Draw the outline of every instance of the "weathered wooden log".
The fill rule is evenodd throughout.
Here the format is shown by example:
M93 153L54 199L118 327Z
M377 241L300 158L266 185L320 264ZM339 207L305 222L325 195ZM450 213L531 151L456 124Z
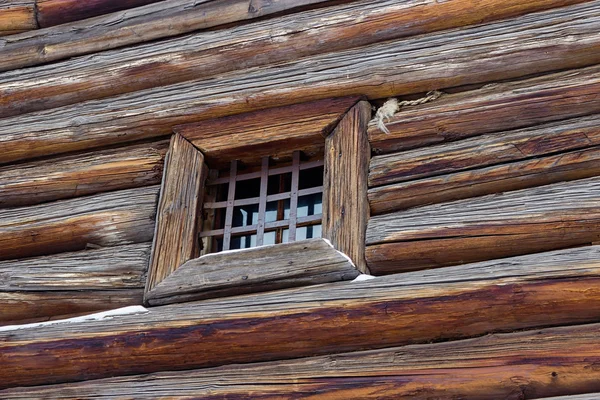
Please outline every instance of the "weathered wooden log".
M44 28L47 27L85 19L122 10L141 6L159 1L161 0L89 0L85 1L75 0L36 0L37 16L40 27Z
M177 126L172 130L180 134L201 151L211 168L229 165L229 160L239 160L243 162L250 160L258 160L262 157L314 147L323 152L324 140L336 126L347 111L359 101L361 97L344 97L297 104L230 116L201 122Z
M14 34L38 28L35 14L35 0L10 0L0 2L0 36L1 36Z
M165 155L169 141L158 141L153 143L91 152L17 165L0 167L0 208L31 205L51 201L88 195L109 191L159 184L161 182Z
M122 246L60 254L49 256L0 262L0 324L43 319L59 316L83 313L131 305L140 304L142 300L150 249L149 243Z
M50 256L4 261L0 262L0 292L33 291L31 292L83 290L143 288L145 283L145 274L147 269L150 250L150 243L143 243L58 254Z
M377 156L371 159L369 170L369 187L378 186L407 181L455 172L552 154L557 152L573 150L600 145L600 114L583 117L526 128L514 131L501 132L479 136L451 143Z
M258 247L239 251L209 254L186 262L144 296L149 305L161 305L209 298L222 297L330 282L354 279L360 273L345 255L334 249L332 245L323 239L318 238L276 245Z
M88 313L141 304L143 300L143 287L125 290L53 291L40 292L34 291L12 292L0 292L0 325L6 325L30 323L88 314Z
M378 97L394 94L516 77L539 72L585 66L599 62L597 36L599 19L596 0L566 8L533 14L503 22L377 45L368 50L361 48L346 50L350 47L378 43L398 36L385 34L404 21L412 27L426 11L419 7L414 7L409 19L405 8L399 8L396 1L388 0L385 4L368 2L330 9L321 9L226 30L201 33L182 39L175 39L107 52L90 62L84 57L44 66L4 73L0 82L0 117L5 117L192 80L211 77L240 69L293 62L303 57L315 55L316 59L304 63L316 63L318 72L328 71L326 77L341 78L340 74L356 88L350 93L329 92L326 97L363 94L358 90L363 82L353 82L352 75L356 74L356 59L362 59L361 65L368 68L358 73L364 81L364 74L377 72L373 67L384 67L401 70L392 75L401 75L405 86L392 89L388 85L375 91ZM445 14L438 14L438 21L465 21L465 15L477 15L473 5L483 3L468 1L471 7L452 18ZM568 25L573 36L560 35L553 28L557 24ZM452 55L456 68L447 69L448 53ZM510 37L511 51L507 51L506 37ZM477 48L470 48L469 40L478 42ZM335 55L322 54L338 50L342 51ZM437 6L448 4L429 0ZM398 60L400 54L408 54L412 55ZM240 80L248 79L248 70ZM390 25L377 26L384 20ZM432 52L431 48L439 48L443 51ZM505 10L503 3L496 9ZM371 13L373 18L364 18ZM366 82L367 87L375 82Z
M335 248L348 255L359 270L364 273L369 273L365 259L365 235L367 223L369 216L369 206L367 196L369 163L371 152L367 134L367 128L371 115L371 108L369 103L365 101L360 101L344 116L330 136L326 138L323 192L323 217L322 226L323 236L331 241Z
M372 217L368 222L366 257L369 268L375 275L404 271L438 267L505 257L594 243L600 239L600 177L595 177L576 181L556 184L446 203L427 206Z
M111 49L178 35L229 23L257 18L314 4L326 3L326 0L292 0L262 1L234 0L222 1L200 0L169 0L70 24L65 24L8 38L0 44L0 71L6 71ZM88 2L78 2L83 5Z
M198 229L201 224L197 223L204 196L204 185L208 172L208 168L204 162L203 154L182 136L178 134L174 134L171 139L168 156L165 162L165 167L160 196L157 208L157 219L146 288L148 292L185 262L199 256Z
M497 165L489 167L425 178L408 182L402 182L370 189L368 193L370 208L372 215L376 215L424 205L440 203L497 193L505 192L561 182L600 176L600 150L596 147L537 158Z
M509 21L378 44L370 47L311 57L295 62L223 74L211 79L193 81L122 95L118 97L3 119L3 134L0 138L0 163L37 156L82 149L100 145L168 134L175 125L267 108L326 98L362 94L377 98L455 85L503 79L561 68L573 68L600 62L600 8L597 0L582 5L528 15ZM48 76L41 74L35 76L54 79L55 69L47 67Z
M168 372L57 385L1 390L0 397L15 399L80 398L149 399L172 397L216 399L227 398L243 398L264 399L316 398L339 399L474 399L485 400L538 398L600 390L600 373L595 366L600 362L600 325L594 324L501 334L451 342L417 345L284 361L230 366L192 371ZM598 400L598 393L550 398L554 400Z
M505 331L551 325L572 324L597 321L600 316L600 248L595 246L449 268L442 271L423 271L351 283L345 282L199 302L155 307L145 314L116 317L107 321L92 321L68 324L68 329L59 325L0 332L0 387L6 388L15 386L49 384L114 376L283 359L472 336L500 330Z
M85 249L87 245L111 246L151 241L153 236L156 201L159 187L155 186L124 190L33 206L0 210L0 260L37 256Z
M369 138L375 153L384 153L421 147L488 133L519 128L596 113L600 113L600 99L596 95L600 89L600 67L595 66L575 71L570 71L518 81L487 85L480 89L445 95L433 102L415 107L405 107L386 126L391 134L386 134L373 125L369 129Z

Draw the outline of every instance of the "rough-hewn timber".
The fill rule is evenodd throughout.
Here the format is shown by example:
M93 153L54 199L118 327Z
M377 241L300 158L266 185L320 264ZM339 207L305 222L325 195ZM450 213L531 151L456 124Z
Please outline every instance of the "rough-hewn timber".
M0 262L0 291L4 292L27 291L54 291L143 288L145 283L145 275L148 265L150 242L73 252L47 256L5 261Z
M0 262L0 323L15 323L25 320L47 319L52 317L90 312L137 304L141 304L148 263L150 243L137 244L59 254L56 255Z
M600 112L600 98L596 95L600 90L600 65L578 70L573 70L524 80L487 85L480 89L445 95L436 101L416 107L405 107L386 126L391 134L386 134L374 126L369 128L369 138L374 151L378 153L384 153L430 145L488 133L525 127L548 122L592 114Z
M263 110L173 127L174 131L182 135L202 152L211 168L225 161L227 166L230 160L239 160L244 162L249 159L258 160L262 157L293 152L295 150L315 147L323 151L324 139L332 131L343 116L360 98L355 97L329 99Z
M151 305L161 305L208 298L221 297L293 287L345 280L350 280L356 277L359 273L346 256L337 251L323 239L311 239L278 245L265 246L239 251L210 254L189 261L181 266L146 295L146 301Z
M35 16L35 0L5 0L0 2L0 36L15 34L37 28L37 22ZM0 43L4 42L0 39ZM4 56L0 55L0 59Z
M287 399L311 398L343 399L468 399L491 400L527 399L594 391L600 390L600 373L596 367L600 359L600 324L501 334L451 342L417 345L302 359L179 372L168 372L42 387L8 389L0 392L0 396L12 399L69 398L85 398L108 397L116 399L129 399L134 392L137 399L148 399L172 397L214 399L220 398ZM599 393L564 397L552 397L552 400L598 400Z
M155 211L158 186L147 187L124 190L54 202L40 205L0 210L0 260L28 257L85 249L88 245L111 246L150 241L153 236Z
M586 148L600 145L600 113L595 115L545 124L513 131L507 131L484 135L444 144L383 155L375 156L371 159L369 170L369 187L385 185L493 165L548 155L559 152Z
M141 304L143 300L143 288L122 290L52 291L38 292L34 291L12 292L0 292L0 325L25 324L23 323L37 322L88 314L94 312Z
M589 149L579 150L542 157L507 163L481 168L382 186L370 189L368 193L371 214L376 215L405 209L413 207L446 202L491 194L511 191L561 182L587 178L600 175L600 148L594 147Z
M366 258L369 268L374 274L378 274L437 267L550 250L594 243L600 239L600 177L595 177L576 181L556 184L446 203L427 206L372 217L368 222Z
M168 156L165 162L165 169L157 212L156 230L154 236L152 253L146 286L146 292L153 288L185 262L199 255L198 231L200 216L200 211L203 199L204 185L208 172L208 168L204 163L204 156L194 146L179 134L174 134L171 139Z
M169 0L84 21L61 25L7 38L0 45L0 71L6 71L77 56L178 35L229 23L261 17L307 5L324 3L324 0L279 0L275 1L237 0L220 1L202 0ZM564 2L554 1L552 5L556 6L574 2L570 1ZM538 7L545 7L545 2L536 2ZM83 6L91 2L79 2ZM529 10L529 5L524 9Z
M0 167L0 208L31 205L51 201L94 194L109 191L159 184L162 178L164 159L169 141L159 141L153 143L96 151L16 165Z
M70 324L68 331L58 325L0 332L0 384L2 388L57 383L114 376L272 360L394 346L433 340L468 337L494 331L505 331L543 326L584 323L600 319L600 267L599 246L459 266L435 271L422 271L357 282L333 283L223 299L155 307L145 314L116 317L108 321L93 321Z
M57 25L89 18L118 11L141 6L159 1L161 0L88 0L84 1L78 0L36 0L37 18L41 28Z
M377 44L372 46L310 57L297 61L227 73L208 78L146 90L97 101L91 101L2 120L4 134L0 139L0 163L41 155L75 150L97 145L167 134L175 125L272 107L326 98L364 94L372 98L419 92L429 89L517 77L538 72L580 67L600 62L600 1L593 1L557 10L526 15L512 20ZM20 77L14 77L13 89L24 88ZM56 68L47 67L48 79L53 81ZM10 107L16 106L20 112L27 111L12 101ZM78 102L85 94L85 90L78 90ZM35 98L42 104L39 88ZM129 73L128 82L137 81ZM89 60L78 60L74 66L79 62L90 64ZM113 78L109 86L118 86ZM40 72L35 79L45 76Z
M224 30L198 33L191 36L106 52L96 57L80 57L46 66L5 73L0 78L0 117L4 117L142 90L196 79L205 78L241 69L293 61L305 57L377 43L417 33L423 33L479 22L490 11L492 21L497 13L504 17L516 12L509 7L541 9L560 4L577 3L584 0L530 0L526 2L515 0L489 0L483 3L470 0L439 2L432 0L416 5L411 1L399 6L397 1L388 0L375 3L368 1L305 12ZM526 59L519 55L516 61L523 70L514 75L517 69L501 68L512 77L547 70L554 70L572 66L589 65L591 58L598 62L596 57L585 53L578 55L582 60L564 60L552 53L535 60ZM457 51L466 52L467 63L477 63L476 55L480 49L474 50L460 44L463 39L448 39L438 42L433 35L426 48L410 57L415 65L432 55L431 49L443 44L453 43ZM599 18L595 13L577 12L577 5L572 12L562 9L553 11L575 24L578 18ZM479 47L493 46L498 39L499 32L487 31L487 43L478 43ZM548 25L543 23L537 39L554 32L551 21ZM569 47L586 47L588 52L599 49L595 43L577 44L569 41ZM524 36L512 31L511 42L522 40ZM548 63L548 58L552 58L553 66L538 68L532 65ZM572 32L579 42L584 40L576 27ZM525 17L536 19L538 23L547 17L541 15ZM401 47L389 51L402 53L409 49ZM494 75L487 65L481 73ZM432 13L433 19L421 18L424 13ZM541 57L536 50L528 58ZM442 75L434 78L439 82L445 81ZM511 26L516 22L512 20L503 24ZM472 74L479 68L471 66ZM424 21L423 26L414 21ZM444 82L441 87L449 86Z
M344 116L330 136L327 137L325 145L325 156L323 194L323 219L322 224L323 236L331 241L335 248L347 254L359 270L364 273L368 273L365 260L364 249L366 225L369 218L369 206L367 196L368 167L371 153L367 135L367 126L371 116L371 108L369 103L365 101L360 101Z

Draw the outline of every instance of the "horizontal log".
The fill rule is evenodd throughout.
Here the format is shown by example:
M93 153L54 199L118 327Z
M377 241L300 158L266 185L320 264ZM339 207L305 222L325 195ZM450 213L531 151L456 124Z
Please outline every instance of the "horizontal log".
M301 0L253 1L250 8L248 0L213 1L209 0L169 0L110 14L92 19L48 28L9 38L0 43L0 71L6 71L121 47L179 35L220 25L257 18L285 11L289 12L299 7L305 7L312 4L319 5L327 2L323 0ZM78 2L82 7L89 2Z
M511 82L497 83L487 85L480 89L445 95L433 102L415 107L405 107L385 124L391 134L386 134L374 126L370 127L368 133L374 152L379 154L421 147L488 133L527 127L549 122L587 115L600 113L600 100L596 95L600 89L600 67L595 66L574 71L569 71Z
M566 395L600 390L600 374L595 367L600 360L599 344L600 325L594 324L495 335L458 341L410 346L284 361L230 366L192 371L168 372L57 385L0 390L0 396L13 399L80 398L109 397L113 399L153 399L158 397L229 398L246 398L250 392L253 399L293 398L364 399L476 399L485 400L537 398L556 395ZM597 400L598 393L550 398L554 400Z
M39 156L169 134L175 125L268 108L333 97L361 95L377 98L463 84L503 79L560 68L573 68L600 62L600 14L600 1L596 0L581 5L528 15L512 20L475 27L382 43L369 47L310 57L296 62L233 72L217 76L123 95L105 100L85 102L80 104L3 119L3 134L0 138L0 163ZM48 66L51 76L35 75L53 80L56 71ZM320 20L327 19L318 14Z
M203 153L210 166L214 168L220 164L228 166L230 160L239 160L243 162L260 160L263 156L272 156L300 149L315 148L323 152L324 138L328 136L348 110L359 101L361 97L343 97L304 103L258 111L173 127L173 131L182 135Z
M514 20L377 45L367 51L355 47L373 44L403 36L480 21L482 10L498 10L503 17L520 1L492 1L497 9L476 1L437 2L429 0L426 6L398 7L396 1L388 0L384 3L365 2L316 10L225 30L200 33L180 39L174 39L106 52L98 57L81 57L49 65L4 73L0 79L0 117L5 117L193 80L204 79L246 68L288 63L309 56L317 57L302 63L316 63L318 72L333 70L322 77L345 79L354 86L363 86L361 82L354 82L348 71L356 70L356 59L362 59L360 65L372 68L383 62L390 68L402 70L391 75L401 75L404 85L397 88L387 86L374 91L377 97L464 84L511 78L539 72L585 66L600 62L600 56L596 56L598 23L597 6L594 0L568 8L528 15ZM424 29L414 22L422 19L422 14L430 12L438 16L433 29ZM568 25L572 36L559 35L554 28L558 24ZM440 68L447 65L447 54L452 54L458 64L452 69ZM355 89L349 93L328 92L326 97L363 94ZM396 29L400 20L411 27L398 34ZM553 2L531 0L525 4L544 4L543 9ZM285 66L280 64L278 76L285 80ZM458 11L452 8L456 2L469 7ZM576 3L583 0L559 0L557 4ZM248 80L252 70L242 73L240 80ZM409 52L412 57L398 60L400 54ZM504 49L509 36L512 52ZM477 42L477 49L468 45L469 39ZM448 47L442 52L431 52L440 47ZM340 50L337 55L322 54ZM369 81L364 86L372 86L375 82ZM365 79L363 70L357 74ZM380 54L391 53L383 59ZM268 81L275 83L271 74ZM271 106L282 105L272 101ZM470 21L464 16L474 16ZM430 19L424 19L426 27Z
M35 6L36 0L11 0L0 2L0 36L8 35L35 29L37 28L37 23L35 13Z
M156 202L159 186L146 187L124 190L33 206L0 210L0 260L37 256L84 249L90 244L104 247L151 241L153 236Z
M141 6L159 1L161 0L89 0L85 1L75 0L36 0L37 14L39 25L43 28L89 18L118 11Z
M40 257L5 261L0 262L0 292L11 292L22 291L31 292L112 289L126 289L143 288L145 284L145 275L148 265L150 243L142 243L66 253Z
M116 190L132 188L157 184L161 183L165 155L169 141L158 141L153 143L85 153L23 164L0 167L0 208L23 206Z
M264 246L239 251L210 254L186 262L160 283L146 295L145 300L149 305L161 305L194 300L243 294L352 279L359 275L358 271L345 255L334 249L332 245L323 239L310 239L280 245Z
M132 305L141 304L143 295L150 248L148 243L121 246L60 254L49 256L0 262L0 324L11 324L42 320L62 316L85 313Z
M441 203L496 193L500 193L561 182L600 176L600 150L597 146L592 148L514 162L437 176L372 188L368 192L371 214L376 215L424 205Z
M0 332L0 387L30 386L144 373L293 358L472 336L500 330L506 331L551 325L572 324L597 321L600 316L600 248L595 246L448 268L441 272L425 271L373 279L361 282L327 284L223 299L155 307L143 315L125 315L105 321L90 321Z
M120 290L53 291L39 292L35 291L11 292L0 292L0 325L8 325L44 321L60 318L87 314L88 313L141 304L143 300L143 288Z
M481 167L547 155L555 153L600 145L600 114L583 117L536 126L513 131L507 131L484 135L455 142L372 157L369 168L369 187L385 185L466 170Z
M368 222L366 257L370 270L377 275L402 271L445 266L550 250L594 243L600 238L600 177L586 179L515 191L507 193L426 206L372 217Z

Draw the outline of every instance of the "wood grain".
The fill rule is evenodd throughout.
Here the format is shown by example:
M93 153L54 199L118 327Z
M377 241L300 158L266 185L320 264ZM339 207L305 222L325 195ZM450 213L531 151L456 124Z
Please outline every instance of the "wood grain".
M145 138L158 131L165 135L165 124L170 120L167 132L175 125L260 109L326 98L359 95L375 98L422 92L430 89L514 78L536 73L587 66L600 62L599 14L597 0L586 3L490 24L383 42L377 38L374 45L326 54L333 50L332 43L345 43L337 32L331 42L324 41L325 33L318 29L308 32L319 47L315 55L301 59L287 57L291 38L273 36L272 31L291 32L307 30L307 21L298 14L269 22L269 29L260 34L256 32L226 31L206 33L222 37L195 36L184 43L200 56L198 46L213 42L212 52L222 67L211 65L206 54L200 59L172 54L174 45L168 41L163 42L165 49L155 42L144 48L131 49L133 58L146 57L146 62L124 62L112 67L103 63L112 57L106 53L90 62L90 57L75 58L62 70L60 63L4 73L0 82L0 115L4 117L25 113L16 125L30 134L34 131L24 120L35 115L35 121L47 121L34 111L135 91L118 97L50 111L54 127L44 126L44 134L49 135L61 122L57 115L74 112L68 119L67 131L76 129L80 134L92 127L87 124L119 111L110 120L112 129L128 131L118 139L124 141L140 134ZM335 12L328 18L323 10L315 10L317 21L335 23L344 18L356 36L357 14L341 15ZM241 40L246 33L254 40L263 39L257 48L231 46L231 56L226 56L225 39ZM149 117L158 107L162 111L149 118L154 120L153 127L145 125L140 133L140 117ZM190 69L172 65L176 59L189 63ZM267 53L269 46L281 50L279 57ZM296 48L304 49L309 47L302 39ZM98 77L106 82L90 82L90 77ZM379 14L383 5L371 4ZM126 57L125 50L117 50L118 57ZM126 124L127 130L121 125L128 119L138 120ZM99 109L101 116L85 106ZM398 23L385 14L384 19ZM170 103L176 97L177 108ZM239 60L245 53L250 59ZM203 69L207 75L202 75L197 69Z
M24 385L49 384L114 376L207 367L220 365L274 360L386 347L436 340L455 339L497 331L505 331L551 325L574 324L597 321L600 316L600 249L597 246L449 268L443 271L425 271L379 278L361 282L342 282L222 299L155 307L145 314L123 316L103 321L89 321L69 324L69 330L59 325L0 332L0 387L5 388Z
M330 136L326 138L325 149L325 168L323 188L323 219L322 224L323 236L331 241L335 248L348 255L359 270L364 273L369 273L365 262L364 249L366 224L369 218L369 206L367 196L368 167L371 153L366 131L368 122L371 117L371 108L369 103L365 101L360 101L344 116Z
M85 249L88 244L105 247L150 241L153 235L155 210L158 186L147 187L124 190L33 206L0 210L0 260L38 256Z
M215 399L220 398L246 398L250 392L253 399L325 398L330 399L463 399L495 400L502 399L525 399L561 395L565 396L547 398L553 400L597 400L598 394L569 395L584 392L600 391L600 374L595 366L600 359L599 346L600 325L594 324L493 335L452 342L415 345L378 350L274 362L229 366L209 369L175 372L166 372L58 385L11 389L0 391L0 396L13 399L68 398L85 398L108 397L115 399L128 399L133 395L140 399L171 397Z
M565 151L581 149L600 145L600 114L583 117L531 127L513 131L506 131L474 137L455 142L372 157L369 168L369 186L372 187L407 181L515 161L537 157Z
M586 179L464 200L421 207L372 217L368 222L366 258L370 269L374 274L381 274L451 265L589 244L597 241L600 236L600 177Z
M122 10L141 6L159 1L161 0L88 0L84 1L76 0L36 0L37 16L40 27L44 28L47 27L85 19Z
M50 201L77 197L110 191L159 184L162 177L165 154L169 143L164 140L146 144L90 152L15 165L0 167L0 208L32 205Z
M209 169L204 163L204 157L195 147L179 134L174 134L171 139L168 158L165 162L165 169L157 211L156 231L154 235L152 254L146 287L147 293L185 262L199 255L198 230L201 222L200 210L203 200L204 184Z
M406 107L386 124L390 132L389 136L372 125L369 129L369 138L375 153L385 153L421 147L488 133L521 128L564 119L600 113L600 100L597 95L600 88L600 67L594 66L587 68L562 72L519 81L498 83L487 85L480 89L445 95L433 102L415 107Z
M36 0L11 0L7 1L0 1L0 36L9 35L35 29L37 28L37 24L35 12L35 6Z
M232 0L222 1L200 0L169 0L72 23L64 24L7 38L0 47L0 71L6 71L60 60L78 56L179 35L199 30L266 16L283 12L293 12L297 7L320 6L327 2L323 0L278 0L274 1L254 0ZM84 7L87 2L78 2Z
M474 169L404 182L373 188L368 191L369 204L372 216L430 204L435 204L474 197L523 189L555 183L600 176L600 150L597 146L589 149L571 151L543 157L538 157L521 161L504 163L488 167Z
M329 135L343 116L360 98L355 96L345 98L335 98L263 110L173 127L174 131L180 134L202 151L209 165L213 168L224 161L237 160L244 162L251 160L259 160L265 156L272 156L282 153L290 153L296 150L315 147L322 151L325 137Z
M210 254L186 262L147 294L146 299L150 305L161 305L202 299L229 296L257 292L270 291L285 288L311 285L342 280L351 280L360 274L346 256L335 250L328 242L319 238L269 246L258 247L239 251Z
M58 318L65 318L123 307L141 304L143 299L143 288L122 290L96 290L76 291L72 290L62 291L44 291L0 292L0 325L8 325L41 322Z
M0 292L28 292L102 290L108 290L140 288L144 287L150 249L150 243L135 244L72 252L40 257L5 261L0 262Z
M138 304L142 302L151 243L142 243L114 247L58 254L56 255L0 262L0 324L11 324L35 321Z

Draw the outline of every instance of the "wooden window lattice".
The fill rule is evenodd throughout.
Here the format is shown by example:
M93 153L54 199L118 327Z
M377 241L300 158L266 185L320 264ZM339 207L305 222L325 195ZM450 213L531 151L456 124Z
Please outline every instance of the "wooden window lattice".
M200 233L201 238L208 237L215 239L222 239L222 248L217 251L225 251L232 249L232 238L236 235L256 235L256 247L264 244L266 232L276 231L275 243L291 242L296 240L298 227L320 225L323 215L319 213L298 217L298 199L303 196L308 196L323 192L322 180L319 185L300 189L300 171L324 166L323 160L301 161L300 151L293 151L291 165L270 168L270 157L262 157L260 170L247 173L238 173L239 162L235 160L231 162L228 176L215 178L207 182L207 187L228 184L226 201L205 201L203 210L211 210L224 209L224 228L205 231ZM257 219L256 223L242 226L233 226L235 207L258 205ZM239 182L252 179L260 179L259 196L248 198L236 198L236 190ZM291 172L291 185L290 190L268 195L269 176L282 176ZM266 221L267 204L273 202L279 202L289 199L289 218L282 218L284 211L278 209L276 221ZM287 238L283 238L283 229L287 229Z

